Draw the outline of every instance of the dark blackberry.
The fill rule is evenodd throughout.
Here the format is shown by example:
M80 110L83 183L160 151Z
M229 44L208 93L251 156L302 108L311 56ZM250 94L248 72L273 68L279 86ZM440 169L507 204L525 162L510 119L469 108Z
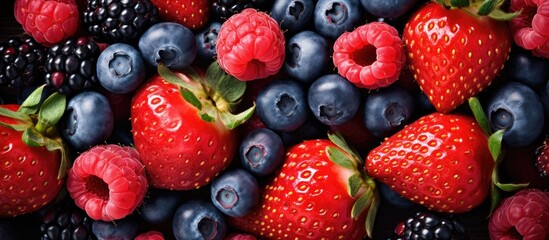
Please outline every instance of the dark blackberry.
M402 222L397 225L394 231L394 236L389 237L388 240L465 240L469 239L464 226L460 221L450 216L444 216L426 212L418 212L413 216Z
M117 42L129 42L135 39L150 26L158 21L158 9L148 0L90 0L83 15L83 20L84 24L94 39L100 42L112 43Z
M85 37L81 37L76 39L70 39L49 48L45 65L46 75L46 84L62 94L73 94L98 85L98 79L96 75L96 64L100 51L96 43Z
M41 216L42 223L40 227L41 235L41 240L95 240L96 238L92 231L92 226L93 220L82 210L75 205L73 201L70 198L59 203L46 207Z
M214 0L212 3L212 8L213 14L222 20L226 20L233 15L239 13L243 10L247 8L253 8L259 10L265 11L269 10L271 5L273 1L267 0Z
M45 60L45 49L31 37L27 35L25 35L18 37L12 37L0 43L0 53L1 57L0 62L0 87L18 88L24 85L29 86L43 83L42 74L43 76L43 67Z

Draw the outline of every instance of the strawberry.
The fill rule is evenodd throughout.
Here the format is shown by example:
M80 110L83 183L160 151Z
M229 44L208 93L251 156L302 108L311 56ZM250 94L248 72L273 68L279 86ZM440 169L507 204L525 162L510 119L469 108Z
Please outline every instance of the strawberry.
M146 84L139 89L132 100L131 114L132 130L136 148L146 169L152 187L176 190L184 190L198 188L212 181L216 175L230 163L236 150L238 142L236 132L232 130L250 117L255 109L255 105L237 115L232 115L231 112L240 100L245 90L246 84L228 75L214 61L203 77L191 72L174 74L162 64L158 65L160 75L155 76Z
M490 85L503 67L509 55L512 39L506 22L493 19L491 17L503 16L499 19L508 19L514 15L503 13L495 6L484 6L486 2L494 3L494 1L476 1L470 4L466 1L450 1L454 2L466 2L467 8L460 9L431 2L424 5L416 13L411 16L404 29L403 38L408 54L408 67L412 70L415 79L424 93L439 112L449 112ZM436 1L445 4L443 0Z
M370 235L378 201L375 185L371 179L360 172L361 162L357 155L342 140L340 135L329 135L333 142L325 139L307 140L290 148L287 152L285 162L277 174L264 187L258 206L250 213L242 217L233 217L229 221L234 227L241 230L263 238L280 239L362 239L366 234Z
M387 139L382 144L371 151L366 158L365 169L370 176L386 184L403 196L430 209L443 212L456 213L468 211L482 203L490 192L492 184L492 172L494 168L494 161L488 147L488 138L481 127L471 117L460 115L437 113L433 113L422 117Z
M11 217L34 212L54 200L63 185L66 171L68 158L64 144L54 126L61 117L65 108L65 97L56 93L47 98L39 110L38 106L43 87L39 87L22 105L6 105L0 106L0 170L2 178L0 182L0 217Z
M209 0L151 0L152 4L158 8L160 16L163 20L167 21L176 22L181 24L193 30L197 30L203 27L208 21L210 10L211 5Z

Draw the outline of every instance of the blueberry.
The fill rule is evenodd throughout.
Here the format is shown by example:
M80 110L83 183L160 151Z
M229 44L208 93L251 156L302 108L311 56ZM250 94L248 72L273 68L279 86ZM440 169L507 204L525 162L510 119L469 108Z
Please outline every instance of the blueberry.
M307 119L308 113L308 107L304 90L300 84L293 80L274 80L265 86L258 95L256 100L257 106L257 113L261 121L269 128L276 131L282 131L287 132L295 130L301 126Z
M150 65L156 67L158 63L163 63L168 67L174 69L182 69L189 66L194 60L198 52L194 33L189 29L181 24L170 22L161 22L152 26L140 37L138 45L141 53L145 61Z
M203 30L196 34L196 39L198 51L198 57L203 60L209 62L213 61L216 54L216 48L217 38L219 31L221 27L221 23L217 22L212 22Z
M290 39L286 45L286 57L284 67L284 69L288 75L302 82L307 83L311 82L321 76L329 64L330 59L330 52L328 48L328 44L324 37L312 31L304 31L298 33Z
M365 103L364 118L365 124L368 130L375 136L382 138L387 137L394 133L411 121L411 118L415 108L415 103L411 94L403 88L397 85L393 85L389 87L381 89L379 91L371 93L366 99Z
M343 33L347 31L351 31L360 24L360 22L363 17L362 8L360 5L360 0L319 0L315 6L314 17L314 25L317 32L323 36L328 38L335 39Z
M405 14L416 4L416 0L359 0L366 11L375 16L385 18L397 18Z
M231 169L223 173L218 177L214 179L210 187L211 193L211 200L213 203L219 210L227 215L234 217L241 217L249 213L257 206L259 199L259 189L258 182L252 174L243 169Z
M530 145L538 139L542 133L544 125L544 111L542 103L537 94L530 87L518 82L506 82L494 91L487 102L486 108L486 112L491 123L492 130L506 129L502 140L508 145L518 147Z
M239 148L239 154L242 166L256 176L265 176L272 173L281 165L284 160L285 149L282 140L279 135L267 128L258 128L247 134L241 142Z
M182 200L182 191L177 191L158 189L151 190L149 195L144 201L139 208L140 215L143 220L149 223L155 224L159 224L168 222L173 219L174 213L177 208L180 204Z
M110 240L114 239L119 240L132 240L137 234L139 230L139 225L137 220L133 216L129 216L122 219L118 220L114 222L107 222L99 220L93 221L92 226L92 233L96 236L98 240Z
M113 115L109 102L105 96L93 91L86 91L78 94L69 100L62 122L62 135L72 146L78 150L83 150L98 143L106 141L112 133L114 124Z
M179 206L174 215L173 224L173 230L175 238L179 240L198 240L207 239L216 240L223 239L227 231L227 225L223 214L209 201L194 199L196 200L191 200L184 203Z
M130 45L121 43L117 43L107 47L104 51L102 51L97 61L97 66L96 70L99 83L106 89L114 93L121 94L128 93L136 89L144 80L146 75L144 62L140 52Z
M531 88L534 89L542 88L544 84L549 78L549 59L536 57L531 54L533 53L529 50L526 50L519 47L514 47L511 52L509 60L506 63L501 75L512 81L516 81L525 84Z
M380 195L382 199L394 206L400 208L409 208L415 205L414 203L407 199L402 196L393 190L388 186L382 183L376 183L379 188Z
M291 34L300 31L304 29L312 22L314 9L315 5L313 0L276 0L272 7L270 16L278 22L283 30L287 30Z
M361 99L360 93L357 87L356 87L340 75L338 74L330 74L321 77L314 81L309 88L308 93L308 101L309 107L316 118L325 125L334 126L343 124L354 117L360 105Z
M1 239L6 240L13 240L18 239L17 236L17 234L12 223L8 220L10 219L0 219L0 233Z

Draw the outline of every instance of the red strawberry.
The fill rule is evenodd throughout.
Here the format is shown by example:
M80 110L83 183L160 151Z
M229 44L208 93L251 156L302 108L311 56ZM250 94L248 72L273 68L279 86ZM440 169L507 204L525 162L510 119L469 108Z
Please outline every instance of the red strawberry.
M181 24L193 30L201 29L208 21L210 10L211 5L209 0L151 0L152 3L158 8L161 18L166 21L176 22Z
M505 62L508 58L512 41L507 24L503 21L498 21L486 16L476 16L467 11L459 9L448 9L436 3L431 2L425 5L412 15L403 32L403 37L408 55L408 66L414 74L414 78L437 110L441 112L450 112L469 98L476 95L489 85L503 67ZM476 6L468 6L472 8Z
M230 224L241 230L263 238L278 239L360 239L366 236L365 221L372 224L378 199L373 181L359 172L360 160L340 140L332 142L322 139L316 140L307 140L289 149L287 153L285 162L280 170L274 178L268 182L263 190L258 207L246 216L229 219Z
M76 34L79 28L80 24L78 6L74 0L16 0L14 8L16 20L22 25L24 30L38 42L47 46L55 44Z
M368 174L374 178L386 184L403 196L432 210L457 213L468 211L482 203L490 192L492 184L491 174L494 167L494 161L489 151L487 143L487 137L479 125L471 118L466 116L438 113L433 113L417 120L392 136L370 152L367 157L365 167Z
M250 108L237 116L230 113L245 92L245 84L225 74L214 61L203 77L195 75L183 74L175 75L162 65L158 68L163 77L159 76L154 77L137 91L132 101L131 117L133 133L136 148L146 169L152 186L158 188L184 190L198 188L212 181L214 177L230 163L237 148L236 132L231 130L242 123L251 116L255 107Z
M6 105L0 106L0 171L1 175L0 188L0 217L10 217L34 212L52 201L57 195L63 184L66 171L68 158L64 149L64 145L54 126L63 113L65 106L65 98L58 94L53 95L44 103L39 115L37 112L37 98L32 98L32 96L40 98L41 90L38 94L31 95L32 102L26 101L21 105Z

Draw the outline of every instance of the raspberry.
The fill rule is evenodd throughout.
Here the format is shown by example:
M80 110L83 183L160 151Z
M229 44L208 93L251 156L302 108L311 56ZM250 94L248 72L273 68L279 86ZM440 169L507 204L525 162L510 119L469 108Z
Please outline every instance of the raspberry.
M134 238L134 240L164 240L164 238L163 234L157 231L150 231L148 232L139 234L139 235Z
M520 15L510 21L510 27L516 44L525 49L531 50L534 56L549 58L549 33L547 30L547 26L549 23L549 0L512 0L510 3L510 12L522 11Z
M338 69L338 73L346 78L357 86L362 88L375 89L388 86L397 80L406 61L404 50L404 45L395 28L385 23L379 22L374 22L360 26L352 32L343 33L334 44L333 62Z
M145 170L139 159L139 155L135 149L130 147L123 147L111 144L109 145L98 145L81 154L75 161L73 166L69 171L69 175L67 181L67 189L74 200L77 206L85 210L92 219L97 220L110 221L123 218L131 213L142 201L148 186Z
M78 6L74 0L57 0L53 1L49 0L16 0L14 7L16 20L21 24L24 30L38 42L46 46L50 46L75 35L79 28L80 24Z
M534 189L527 189L517 192L512 196L503 200L499 206L494 212L490 218L488 227L491 239L518 239L541 240L549 239L549 207L549 193Z
M284 36L276 21L265 13L250 8L244 10L240 13L234 15L224 22L218 35L218 39L216 48L218 61L219 65L227 72L242 81L246 81L263 78L277 73L284 63L285 53L285 41Z
M547 137L544 141L542 145L536 149L536 158L535 165L537 169L540 174L540 176L544 177L548 176L549 172L549 137Z

